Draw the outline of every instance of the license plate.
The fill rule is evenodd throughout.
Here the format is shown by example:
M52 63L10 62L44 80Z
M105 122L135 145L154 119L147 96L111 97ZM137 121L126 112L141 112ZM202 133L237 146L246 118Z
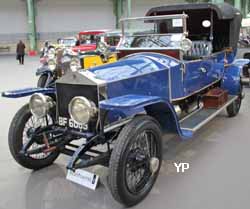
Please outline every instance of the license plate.
M58 121L60 126L69 127L71 128L78 129L86 131L88 130L88 124L82 124L76 123L73 119L69 119L64 117L60 117L59 115L59 121Z
M84 186L90 189L94 190L96 189L99 178L99 176L97 175L84 170L78 169L74 170L76 171L68 170L67 174L66 179L78 184L82 186Z

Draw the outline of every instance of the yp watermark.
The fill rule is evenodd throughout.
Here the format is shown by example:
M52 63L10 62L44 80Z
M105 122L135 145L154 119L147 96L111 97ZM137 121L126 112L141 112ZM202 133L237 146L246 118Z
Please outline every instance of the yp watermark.
M176 166L177 172L177 173L182 172L183 173L190 168L190 167L189 163L174 163L175 168Z

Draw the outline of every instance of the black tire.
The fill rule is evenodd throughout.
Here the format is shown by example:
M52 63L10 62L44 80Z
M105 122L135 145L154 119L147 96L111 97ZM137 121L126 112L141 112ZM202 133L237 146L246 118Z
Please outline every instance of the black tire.
M37 87L41 87L42 88L46 87L46 84L48 79L48 75L44 74L40 76L37 83Z
M111 193L116 200L122 204L128 207L135 205L144 199L151 190L157 178L161 166L162 156L162 133L159 124L152 117L146 116L138 116L123 128L118 137L110 158L109 171L108 181ZM139 135L146 131L150 131L154 135L155 139L154 155L159 160L156 168L154 172L151 172L145 184L138 192L134 192L130 191L128 182L126 181L127 172L130 166L129 163L133 162L130 157L128 161L129 154L132 153L135 155L135 151L138 148L134 148L135 150L130 150L133 146ZM143 178L147 175L146 171L142 174ZM139 183L136 183L139 185L143 179L139 179ZM137 167L135 172L140 172ZM146 154L145 147L144 148L144 154ZM152 149L147 153L151 153ZM152 156L148 158L151 160ZM134 159L138 159L135 156ZM149 171L151 169L146 169ZM152 142L149 144L152 145Z
M25 126L25 125L32 115L30 111L29 106L30 105L26 104L16 113L12 121L9 129L8 140L10 152L17 163L26 168L36 170L50 165L55 161L59 154L59 152L51 152L46 158L40 159L35 159L29 156L20 155L19 153L23 146L23 134ZM53 114L51 112L51 117L54 118Z
M243 88L241 84L240 86L240 90L238 98L228 106L226 110L227 110L228 117L232 117L236 116L239 112L241 106L242 100L242 92Z

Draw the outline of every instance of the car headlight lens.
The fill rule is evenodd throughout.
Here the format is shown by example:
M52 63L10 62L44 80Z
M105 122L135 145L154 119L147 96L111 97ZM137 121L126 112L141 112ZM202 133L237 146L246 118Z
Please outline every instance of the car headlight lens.
M97 51L101 51L99 52L103 53L108 50L108 47L106 43L104 42L99 42L97 46Z
M185 52L190 50L192 46L192 41L190 39L186 38L185 38L181 41L180 45L183 50L184 52L185 50Z
M91 118L94 117L97 112L97 109L94 103L90 101L84 97L74 97L71 101L68 108L69 108L69 113L71 117L76 123L80 124L84 124L88 123Z
M56 69L56 63L54 59L50 59L48 62L48 68L53 71L54 70Z
M76 72L77 70L81 68L80 61L78 58L72 58L71 62L70 63L70 68L72 72Z
M44 95L40 93L36 93L32 95L29 102L29 105L31 113L37 118L41 118L46 116L51 108L54 106L54 102L52 98L48 96Z

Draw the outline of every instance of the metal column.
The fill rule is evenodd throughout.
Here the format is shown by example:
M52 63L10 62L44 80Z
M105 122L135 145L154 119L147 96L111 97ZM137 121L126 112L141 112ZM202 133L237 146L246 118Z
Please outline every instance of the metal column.
M130 17L131 17L132 5L132 4L131 0L127 0L127 16Z
M234 0L234 6L241 11L241 0Z
M220 3L224 3L224 0L212 0L212 3L219 4Z
M34 0L26 0L27 4L27 8L28 22L29 39L30 43L30 50L33 51L37 49L36 40L36 28L35 17L34 4Z
M245 7L244 5L245 11L245 15L246 17L249 12L249 1L247 0L245 0Z
M116 18L116 28L117 28L121 27L119 25L119 21L122 16L123 12L123 0L113 0L114 10L114 11Z

